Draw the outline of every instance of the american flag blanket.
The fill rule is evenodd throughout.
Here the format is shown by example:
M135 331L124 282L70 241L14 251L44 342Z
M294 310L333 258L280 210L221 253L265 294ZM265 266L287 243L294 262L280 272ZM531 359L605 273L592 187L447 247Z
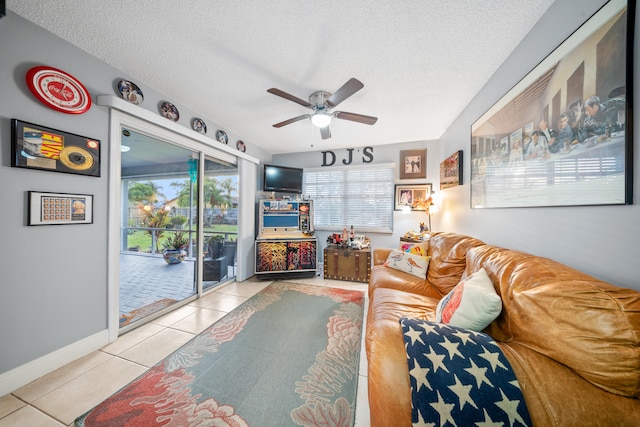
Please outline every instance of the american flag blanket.
M532 426L531 420L518 382L507 359L491 337L486 334L443 324L403 317L399 320L402 327L407 355L412 397L412 426Z

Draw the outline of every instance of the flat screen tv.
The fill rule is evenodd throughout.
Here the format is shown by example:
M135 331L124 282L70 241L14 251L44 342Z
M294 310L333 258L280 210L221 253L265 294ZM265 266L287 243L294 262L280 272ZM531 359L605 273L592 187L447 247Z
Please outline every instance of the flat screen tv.
M299 168L288 167L272 165L264 165L263 187L264 191L269 191L295 193L302 193L303 177L303 169Z

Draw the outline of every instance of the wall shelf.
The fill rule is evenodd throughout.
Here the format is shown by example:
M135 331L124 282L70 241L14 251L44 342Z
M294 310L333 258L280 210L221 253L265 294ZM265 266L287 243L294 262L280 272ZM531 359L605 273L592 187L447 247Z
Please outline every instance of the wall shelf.
M98 95L96 101L97 105L103 106L115 109L131 115L172 131L186 137L211 146L216 149L257 164L261 163L258 159L211 138L201 134L178 123L169 120L149 110L140 107L113 95Z

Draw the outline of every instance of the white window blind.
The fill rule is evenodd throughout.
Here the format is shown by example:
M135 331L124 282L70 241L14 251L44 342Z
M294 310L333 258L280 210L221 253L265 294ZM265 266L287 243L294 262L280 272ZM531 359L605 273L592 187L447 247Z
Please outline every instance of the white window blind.
M356 233L371 232L392 232L394 188L393 180L394 172L394 164L340 168L304 169L304 193L314 200L314 225L316 229L338 232L353 225Z

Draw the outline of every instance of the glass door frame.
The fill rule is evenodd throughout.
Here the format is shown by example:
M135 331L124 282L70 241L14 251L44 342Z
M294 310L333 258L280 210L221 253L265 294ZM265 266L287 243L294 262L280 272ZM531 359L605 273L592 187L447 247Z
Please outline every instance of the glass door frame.
M198 193L197 200L203 200L203 188L202 183L205 158L212 159L218 159L225 162L238 165L239 159L235 156L210 147L181 133L173 131L156 123L140 119L112 108L110 120L109 168L108 191L109 196L108 235L108 326L109 342L115 341L120 334L126 332L131 328L119 328L119 262L122 197L121 180L121 136L122 128L129 128L166 142L176 144L181 147L198 153ZM203 262L202 256L198 256L196 263L196 294L164 310L158 312L158 316L190 302L202 296ZM199 213L197 228L197 242L203 242L203 217ZM198 209L203 209L199 204Z
M197 223L192 220L198 217L198 161L201 153L188 148L175 139L170 139L152 136L133 127L123 126L120 131L121 139L121 146L131 145L132 151L143 154L157 147L159 152L171 151L170 160L164 155L162 160L171 163L156 163L150 160L145 166L162 166L163 173L154 168L152 175L138 174L133 170L133 176L120 176L120 232L121 244L119 254L120 269L118 291L120 295L125 291L144 289L155 293L152 301L147 293L139 300L133 295L119 300L119 304L125 304L119 306L119 315L132 314L132 309L139 310L146 303L150 303L165 299L171 299L171 303L162 308L156 309L121 325L119 333L125 333L153 320L194 300L198 294L198 256L192 250L197 251L198 245ZM131 182L159 181L189 181L191 199L189 207L189 219L186 231L189 241L187 256L183 264L190 267L180 270L180 276L175 276L172 269L157 268L157 264L164 266L165 262L158 262L163 253L161 238L168 237L177 232L172 228L167 230L164 224L154 224L152 229L138 218L134 224L130 224L131 215L128 188ZM150 254L154 262L153 267L140 260L139 255L128 252L130 231L141 231L141 227L146 228L142 231L149 234L151 238ZM153 212L159 211L169 219L171 214L166 205L167 201L162 194L156 201L146 200L149 215L154 216ZM167 288L157 281L163 280L156 275L163 270L161 276L173 283ZM122 170L129 152L120 152ZM138 145L137 134L144 141L145 147ZM197 175L192 179L190 168L195 167ZM132 262L136 265L135 271L126 266ZM134 205L135 212L141 212L137 201ZM136 280L131 282L129 274L133 274ZM157 222L164 216L154 217ZM139 273L147 273L147 268L151 268L148 275ZM196 166L190 166L193 158ZM144 261L149 261L149 257L143 257ZM142 252L147 252L144 244Z

